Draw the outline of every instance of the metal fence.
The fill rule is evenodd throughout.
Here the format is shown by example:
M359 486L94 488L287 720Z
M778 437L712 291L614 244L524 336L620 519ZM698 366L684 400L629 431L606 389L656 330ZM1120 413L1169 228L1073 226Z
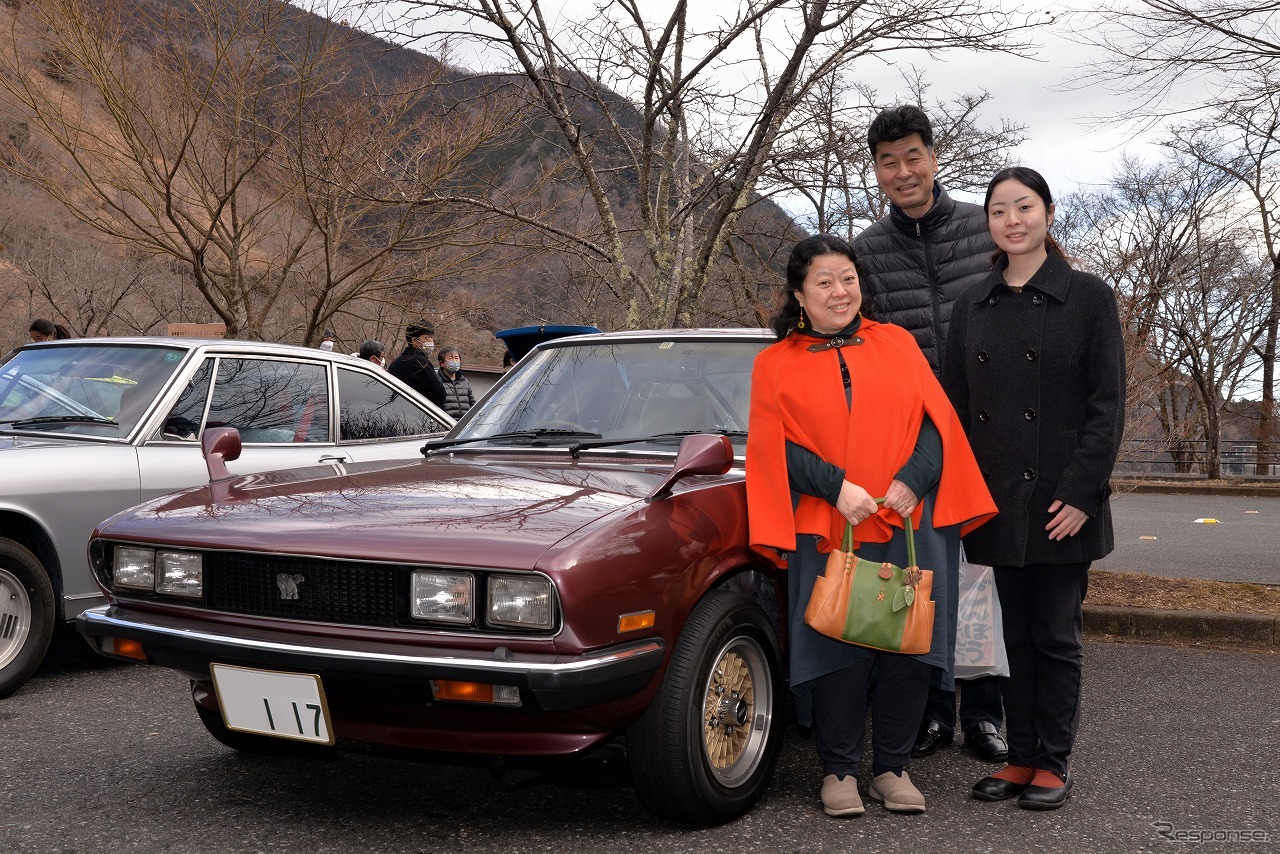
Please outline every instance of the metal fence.
M1163 475L1181 477L1207 477L1209 473L1209 445L1205 440L1133 439L1123 441L1115 473L1122 475ZM1219 445L1219 473L1221 477L1266 479L1280 476L1280 443L1259 443L1255 441L1222 440Z

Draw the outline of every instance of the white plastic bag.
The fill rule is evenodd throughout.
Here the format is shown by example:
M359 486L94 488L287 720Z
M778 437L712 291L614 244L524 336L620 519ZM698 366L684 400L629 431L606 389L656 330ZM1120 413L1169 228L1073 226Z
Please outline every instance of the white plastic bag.
M972 564L967 561L962 547L960 552L957 630L955 653L955 679L971 679L988 676L1008 676L1010 671L1003 635L1001 609L992 568L986 565Z

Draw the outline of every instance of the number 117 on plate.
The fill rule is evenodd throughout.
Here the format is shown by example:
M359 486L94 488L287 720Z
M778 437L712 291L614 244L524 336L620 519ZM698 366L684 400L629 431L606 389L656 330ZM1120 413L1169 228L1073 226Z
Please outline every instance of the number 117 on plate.
M211 673L224 722L228 729L256 734L321 744L334 744L334 738L322 683L319 676L312 674L286 673L214 663L210 665Z

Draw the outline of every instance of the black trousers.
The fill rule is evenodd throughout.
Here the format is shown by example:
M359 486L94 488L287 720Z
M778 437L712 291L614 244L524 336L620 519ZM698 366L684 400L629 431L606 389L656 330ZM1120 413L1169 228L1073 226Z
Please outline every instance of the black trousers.
M888 770L907 767L926 702L931 666L911 656L891 653L879 653L844 669L814 679L812 698L815 743L824 774L857 775L861 763L868 706L871 712L873 761Z
M1001 602L1004 631L1011 675L1002 681L1010 765L1028 766L1064 775L1078 726L1083 667L1082 604L1086 593L1089 563L1054 565L1032 565L1021 568L995 567L995 579Z
M956 698L959 693L959 718L961 726L966 729L983 721L992 722L998 730L1003 722L1001 677L991 676L967 680L956 680L957 691L945 691L941 688L943 673L942 669L934 668L931 681L928 701L923 719L924 723L935 721L950 729L954 729L956 722Z

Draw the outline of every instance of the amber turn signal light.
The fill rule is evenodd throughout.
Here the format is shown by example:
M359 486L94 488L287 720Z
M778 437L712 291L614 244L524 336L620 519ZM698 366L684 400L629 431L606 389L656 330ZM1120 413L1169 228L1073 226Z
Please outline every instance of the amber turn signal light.
M652 628L655 624L656 616L653 610L625 614L619 616L617 630L619 634Z
M512 685L496 685L474 682L436 679L429 681L434 699L441 701L487 703L502 706L520 706L522 702L517 687Z
M111 652L118 656L144 662L148 661L141 642L135 640L119 638L112 638L110 642L111 644Z

